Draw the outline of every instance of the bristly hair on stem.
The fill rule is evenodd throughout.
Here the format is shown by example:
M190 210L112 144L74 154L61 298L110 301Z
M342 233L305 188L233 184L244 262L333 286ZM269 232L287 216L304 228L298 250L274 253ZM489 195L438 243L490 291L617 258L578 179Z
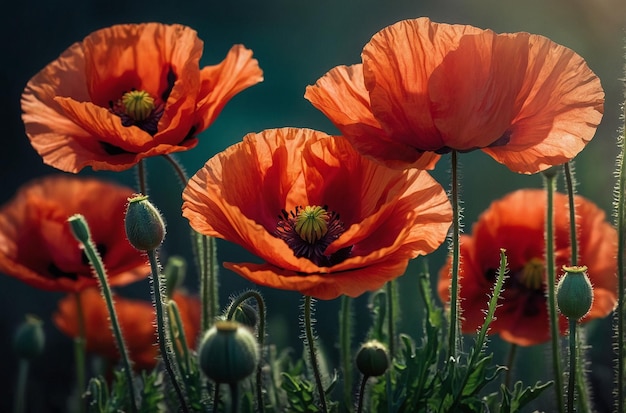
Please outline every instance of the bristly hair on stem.
M305 296L304 298L302 318L301 320L304 332L303 336L306 350L308 354L307 360L310 368L312 371L318 392L318 396L321 410L324 413L328 413L328 407L326 399L325 388L323 383L322 376L319 365L316 343L316 338L314 328L315 319L314 318L314 309L313 305L314 299L310 296Z
M626 297L625 273L624 266L626 262L626 166L625 162L626 152L626 57L625 54L624 77L624 102L622 108L622 124L618 139L619 153L616 162L616 173L617 181L615 190L614 213L618 235L617 256L618 302L616 310L615 335L614 343L616 355L616 387L615 391L616 399L616 412L621 413L626 412L626 314L626 305L624 301Z
M460 268L460 235L462 231L462 208L460 198L460 166L458 160L458 155L456 151L451 151L451 182L450 197L452 205L453 215L452 231L450 244L450 253L452 257L451 274L450 301L449 331L448 334L448 360L452 359L457 360L459 355L461 334L460 323L461 316L460 299L460 284L459 280Z
M547 304L550 324L553 375L554 379L557 405L559 413L564 413L565 411L563 392L564 391L562 373L560 339L560 334L558 324L558 319L559 315L557 311L556 298L555 252L554 243L554 198L556 174L553 170L543 174L545 183L546 195L547 200L546 207L545 232L546 260L545 258L547 277Z

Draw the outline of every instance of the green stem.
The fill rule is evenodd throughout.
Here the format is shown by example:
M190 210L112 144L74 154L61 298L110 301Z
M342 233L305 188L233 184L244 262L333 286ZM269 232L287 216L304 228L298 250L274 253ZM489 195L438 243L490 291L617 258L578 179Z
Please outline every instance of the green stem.
M213 403L213 408L212 412L216 413L218 412L219 402L220 384L218 383L214 383ZM209 385L210 387L210 384L206 384Z
M576 336L577 320L573 318L569 318L569 369L570 367L568 383L567 406L567 413L574 413L574 403L576 384L576 369L577 341Z
M205 331L209 329L219 310L219 304L216 249L215 239L198 233L192 229L192 243L198 264L200 284L199 288L201 301L201 331ZM165 160L171 165L183 188L188 184L189 177L183 167L175 158L170 155L164 155Z
M137 179L140 193L143 195L147 195L147 183L145 167L145 162L142 158L137 164Z
M448 359L453 356L456 361L458 354L459 347L458 336L460 331L459 322L460 317L459 298L459 276L460 254L460 224L459 186L458 177L457 152L453 150L451 154L451 199L453 214L453 228L451 252L452 256L450 303L450 315L448 349Z
M263 352L265 333L266 315L265 304L264 300L260 293L250 290L242 294L233 301L229 307L227 313L227 319L231 321L237 309L242 303L248 299L253 298L256 300L259 316L258 335L257 340L259 344L259 347ZM265 406L263 396L262 369L262 363L258 363L257 367L256 376L257 409L258 412L263 413L265 410Z
M173 316L174 312L178 312L175 302L170 299L167 304L168 320L168 324L169 336L172 342L173 357L174 355L176 364L182 371L184 366L184 371L189 371L187 358L181 352L181 345L176 333L182 330L182 326L178 324L176 320L177 320L176 316ZM184 380L185 374L181 374L183 377L183 382ZM178 320L180 320L179 316Z
M182 165L171 156L172 155L162 155L165 159L173 168L177 177L178 177L183 188L187 185L189 178Z
M233 383L229 383L230 392L231 396L231 413L238 413L239 411L239 386L238 382L231 382Z
M168 325L166 312L164 310L163 299L162 282L155 250L149 250L147 253L149 258L151 269L151 276L153 283L153 291L157 322L157 332L160 351L165 366L180 403L180 406L184 412L188 412L189 410L171 362L171 351L167 347L172 344L168 339L165 327Z
M578 261L578 253L577 230L576 220L575 201L575 180L573 166L573 161L563 164L569 205L570 238L571 256L571 265L576 266Z
M392 280L388 282L387 281L386 290L388 298L387 320L388 334L388 348L391 360L395 357L395 337L396 315L395 310L397 306L396 282Z
M325 393L322 382L318 363L314 337L312 323L312 296L305 296L304 311L305 332L306 344L309 354L310 361L314 376L315 381L319 396L322 412L328 413L328 410Z
M578 236L576 216L575 197L575 193L576 181L574 171L574 163L573 160L563 164L566 188L568 196L570 231L570 243L571 253L570 264L574 266L578 265L579 256L578 255ZM578 400L578 405L581 406L583 411L590 411L590 405L588 396L589 392L587 380L584 379L585 367L585 358L582 350L585 346L585 336L579 329L576 335L577 341L578 356L575 359L577 364L575 369L576 373L576 384Z
M102 260L95 247L91 239L88 242L83 244L85 253L90 263L94 269L98 277L101 291L107 307L111 324L117 347L121 356L129 392L131 411L137 412L134 383L131 364L127 349L123 338L121 329L113 302L112 294Z
M84 313L82 304L79 293L74 294L77 312L78 324L78 335L74 340L74 355L75 359L78 393L78 405L79 413L85 412L85 404L82 395L86 388L86 365L85 361L86 357L86 331Z
M558 321L558 314L556 306L555 286L556 288L554 245L554 202L555 180L555 174L544 174L547 197L546 218L545 222L546 252L547 287L548 287L547 301L550 325L553 372L555 385L556 399L559 413L564 413L563 386L561 371L562 372L560 357L560 335Z
M509 388L511 380L512 372L518 348L518 344L511 344L510 346L506 364L507 368L505 375L504 384L506 388Z
M30 364L28 359L22 358L19 361L18 371L16 392L14 409L13 412L16 413L26 413L26 392L28 377L29 366Z
M622 135L619 140L620 151L617 162L619 173L617 192L616 208L617 228L618 232L617 259L618 295L616 314L617 314L617 336L615 341L617 348L617 370L616 375L617 387L616 392L618 413L626 413L626 391L625 387L626 377L626 351L625 318L626 304L625 277L626 231L626 149L626 102L624 105L624 123L622 131Z
M363 409L364 399L364 395L366 387L366 384L369 378L369 376L367 376L363 375L360 386L359 391L358 401L357 408L357 413L362 413Z
M351 394L352 396L352 376L353 364L352 345L351 343L353 331L352 326L352 308L353 298L344 295L341 299L341 306L339 320L339 343L340 357L343 373L344 402L346 410L349 412L353 409Z
M178 307L174 300L168 300L168 310L169 314L174 321L175 326L176 325L179 341L183 351L183 355L185 368L187 372L191 371L191 364L192 360L184 328Z

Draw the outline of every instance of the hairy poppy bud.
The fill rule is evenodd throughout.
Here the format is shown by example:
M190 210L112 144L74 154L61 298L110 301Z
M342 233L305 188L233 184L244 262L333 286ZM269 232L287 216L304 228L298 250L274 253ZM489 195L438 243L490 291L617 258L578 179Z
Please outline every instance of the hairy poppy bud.
M76 240L83 244L86 244L90 241L91 237L90 231L86 220L83 215L79 214L75 214L68 218L68 222L70 225L71 230Z
M258 317L257 310L252 306L246 303L240 303L235 310L233 315L232 320L236 321L249 328L255 329L258 321Z
M356 364L358 369L365 377L380 376L386 372L390 364L390 361L387 349L385 345L375 340L372 340L362 345L357 354L356 359Z
M35 316L27 315L25 320L18 328L14 336L13 347L16 354L21 358L30 360L40 355L43 351L45 343L45 338L41 320Z
M593 290L586 272L587 268L586 266L577 267L579 266L568 267L564 266L563 269L565 273L561 278L557 286L557 303L559 310L564 316L578 320L588 313L591 307L593 300Z
M223 320L216 322L214 326L206 332L201 341L198 352L199 365L204 374L217 383L237 383L254 372L259 361L259 351L256 339L249 329L236 322Z
M138 195L129 199L125 217L125 224L126 234L129 241L136 249L143 251L148 251L156 249L162 242L165 236L165 225L160 213L153 204L149 201L147 196Z

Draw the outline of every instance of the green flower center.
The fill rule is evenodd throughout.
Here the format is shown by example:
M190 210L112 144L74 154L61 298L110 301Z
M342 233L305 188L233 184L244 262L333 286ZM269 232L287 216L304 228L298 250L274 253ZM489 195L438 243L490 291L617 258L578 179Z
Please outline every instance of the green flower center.
M325 209L319 206L307 206L296 216L295 230L301 238L311 244L313 244L323 237L328 231L328 227L329 215Z
M122 97L122 101L126 114L136 121L142 121L148 118L156 107L154 98L147 92L142 90L134 90L126 93Z
M341 236L346 231L337 213L328 210L326 206L298 206L290 212L283 210L279 218L274 235L284 240L293 251L296 257L305 257L321 267L329 267L347 259L350 255L352 247L346 247L330 255L325 254L326 249L330 244Z

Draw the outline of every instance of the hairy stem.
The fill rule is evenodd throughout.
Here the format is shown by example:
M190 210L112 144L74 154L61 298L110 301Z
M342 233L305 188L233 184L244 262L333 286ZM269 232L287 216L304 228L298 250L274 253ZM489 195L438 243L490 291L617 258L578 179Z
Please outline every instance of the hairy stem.
M567 413L574 413L574 404L576 384L576 359L577 351L576 346L577 342L576 337L577 320L573 318L569 318L569 372L567 396Z
M321 379L321 375L318 363L312 324L312 296L305 296L304 311L305 335L307 348L309 353L310 363L312 368L321 406L322 412L328 413L328 410L325 393Z
M558 318L555 290L556 285L555 268L554 235L554 202L555 180L555 174L544 174L547 198L545 229L547 284L548 292L547 297L547 301L550 324L553 374L555 385L556 399L559 413L564 413L563 386L561 371L563 371L561 367Z
M164 309L162 286L162 282L155 250L147 251L152 272L151 276L153 283L154 302L156 312L158 341L161 355L165 366L180 403L180 406L184 412L188 412L189 410L175 372L173 369L171 359L171 352L167 345L172 343L168 340L166 327L168 324L167 315Z
M449 325L448 358L453 357L456 361L459 349L458 337L460 329L459 324L460 315L459 300L459 276L460 254L460 224L459 185L458 176L457 151L452 150L451 155L451 200L453 212L453 228L451 250L452 255L451 276L450 305L450 321Z

